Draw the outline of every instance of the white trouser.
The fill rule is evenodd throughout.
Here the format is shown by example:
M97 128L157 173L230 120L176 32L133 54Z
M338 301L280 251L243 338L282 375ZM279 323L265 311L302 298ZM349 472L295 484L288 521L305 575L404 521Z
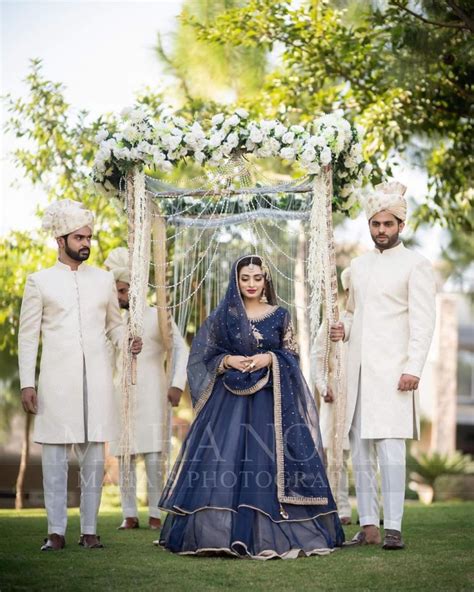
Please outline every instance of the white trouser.
M340 518L346 517L350 518L352 513L351 506L349 500L349 482L348 465L350 454L350 450L343 450L343 463L339 478L337 495L336 496L336 501L338 512ZM330 467L333 461L333 457L331 449L328 448L326 451L328 468ZM333 489L333 493L336 494L336 493Z
M401 531L401 526L404 507L406 472L406 451L404 439L364 439L360 437L361 431L360 388L350 433L350 441L359 516L361 526L372 525L379 525L380 516L377 481L377 459L380 468L384 518L384 528Z
M48 521L48 534L54 533L65 536L67 521L67 494L68 452L72 445L80 466L80 485L81 489L80 510L81 534L96 534L97 518L100 504L104 471L104 443L91 442L83 444L42 444L42 462L44 495Z
M145 463L147 486L147 492L149 508L149 517L160 518L160 512L158 505L162 489L162 477L161 452L143 453ZM130 460L130 472L128 482L121 468L120 471L120 485L122 508L124 518L138 516L137 501L136 457L132 456Z

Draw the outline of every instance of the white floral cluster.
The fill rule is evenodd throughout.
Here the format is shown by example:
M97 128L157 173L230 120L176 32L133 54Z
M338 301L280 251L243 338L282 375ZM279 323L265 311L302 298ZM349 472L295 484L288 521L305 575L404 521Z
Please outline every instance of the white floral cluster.
M115 174L124 174L136 166L154 168L161 171L170 171L177 162L186 157L190 157L200 164L220 165L236 153L249 153L259 157L279 157L291 162L298 161L309 174L318 174L323 166L332 164L336 193L347 203L356 188L360 186L363 178L369 171L363 160L358 131L338 112L320 117L309 126L293 125L288 126L277 120L250 121L247 110L237 109L232 115L216 114L211 121L211 127L207 133L198 122L190 124L182 118L163 113L158 119L151 117L143 107L123 110L121 124L116 132L112 133L104 129L98 133L96 139L99 145L94 164L94 180L103 184Z

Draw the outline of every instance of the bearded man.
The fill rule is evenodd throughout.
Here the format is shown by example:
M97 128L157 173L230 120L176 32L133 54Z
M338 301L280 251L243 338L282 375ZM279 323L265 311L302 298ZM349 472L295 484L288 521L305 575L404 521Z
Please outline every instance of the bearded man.
M113 274L84 264L90 255L94 218L92 212L83 208L81 203L65 199L52 204L45 210L42 226L55 237L58 245L58 261L54 266L32 274L27 278L20 315L19 340L19 363L22 403L25 412L35 414L34 440L42 445L43 488L48 521L48 535L41 549L45 551L59 550L64 547L67 522L67 478L69 449L73 447L80 465L81 498L80 507L81 533L79 544L86 549L103 547L96 533L104 470L104 442L116 438L119 424L115 406L111 364L106 337L118 346L124 335ZM40 369L37 393L35 374L40 337L42 342ZM136 339L130 345L132 352L137 353L141 350L141 339Z
M381 538L378 526L380 517L377 490L377 460L380 467L385 529L383 548L389 550L404 549L404 543L401 534L405 489L406 439L419 439L420 422L417 390L432 338L435 322L435 284L433 270L429 261L414 251L405 248L399 237L404 228L406 216L405 186L395 182L378 184L364 205L375 249L353 260L351 264L351 288L346 312L343 321L332 326L330 332L331 340L348 340L348 379L345 433L349 432L360 522L362 529L353 539L354 544L380 544Z

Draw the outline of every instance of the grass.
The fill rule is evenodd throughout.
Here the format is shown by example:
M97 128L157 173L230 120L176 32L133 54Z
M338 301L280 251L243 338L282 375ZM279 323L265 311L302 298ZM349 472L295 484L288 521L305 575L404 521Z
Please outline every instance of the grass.
M133 531L116 531L122 517L118 509L100 512L99 529L106 548L102 550L86 550L77 546L79 531L78 509L70 510L66 549L56 553L40 553L39 548L45 533L46 520L43 510L0 510L0 590L48 590L93 592L93 590L191 592L227 590L259 592L268 590L287 591L416 591L449 591L474 590L473 547L474 502L452 502L423 506L417 503L406 505L404 531L407 547L404 551L388 552L372 547L346 548L327 556L284 561L278 560L266 562L220 558L179 557L153 546L154 532L144 528ZM350 538L357 530L356 525L345 529ZM147 523L146 513L140 513L142 525Z

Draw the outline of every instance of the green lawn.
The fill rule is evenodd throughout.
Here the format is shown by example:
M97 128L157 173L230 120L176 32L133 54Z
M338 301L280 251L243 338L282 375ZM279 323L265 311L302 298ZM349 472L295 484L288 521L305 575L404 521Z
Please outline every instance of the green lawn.
M474 502L441 503L428 507L412 503L406 507L404 530L407 548L400 552L387 552L374 547L346 548L327 556L284 561L276 560L266 562L219 558L178 557L151 545L155 533L145 528L127 532L115 530L121 519L118 509L101 512L99 524L101 537L107 548L100 550L86 550L78 547L79 524L78 511L71 509L66 549L56 553L43 553L38 550L46 529L45 512L38 510L0 511L0 590L50 590L91 592L96 590L143 591L150 590L198 592L230 589L255 592L271 590L284 591L330 591L334 590L361 591L446 591L474 590L473 546ZM357 527L353 526L346 530L348 537L355 533ZM141 516L142 523L147 524L144 512Z

